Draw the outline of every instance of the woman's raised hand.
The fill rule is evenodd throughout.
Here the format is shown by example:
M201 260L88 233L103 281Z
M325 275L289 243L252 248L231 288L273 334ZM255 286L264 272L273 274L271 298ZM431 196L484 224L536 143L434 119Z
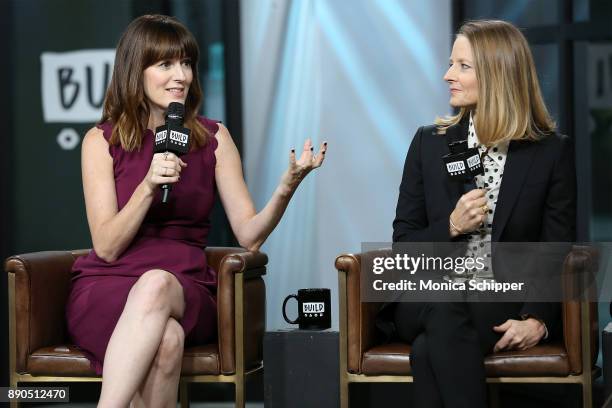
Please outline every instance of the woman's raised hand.
M169 152L165 153L158 153L154 154L148 172L143 181L150 191L153 192L158 185L169 184L175 184L180 178L180 174L183 168L188 165L173 153Z
M449 218L450 235L454 237L461 234L469 233L477 229L486 219L487 213L489 209L486 204L485 190L481 189L474 189L461 196Z
M314 148L311 139L307 139L304 144L300 157L296 161L296 154L294 149L291 150L289 161L289 167L282 177L281 183L290 189L295 190L299 184L309 172L321 166L324 160L327 147L327 142L323 142L320 146L317 154L314 154Z

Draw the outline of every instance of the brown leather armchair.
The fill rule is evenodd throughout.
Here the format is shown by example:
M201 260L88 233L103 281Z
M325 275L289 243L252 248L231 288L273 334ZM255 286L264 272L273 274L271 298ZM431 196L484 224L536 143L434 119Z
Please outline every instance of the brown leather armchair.
M492 385L492 405L498 405L495 385L502 383L572 383L582 385L583 407L592 407L592 380L599 375L599 369L594 365L598 351L597 305L575 297L562 303L562 314L564 337L559 343L538 345L526 351L510 351L494 353L486 357L485 362L488 383ZM410 359L411 346L403 343L376 344L375 317L382 304L362 302L360 296L360 277L361 261L366 257L383 256L387 251L382 250L358 254L344 254L337 257L335 265L339 273L340 324L340 394L341 408L349 408L349 382L412 382ZM596 268L597 254L586 247L574 247L565 260L563 271L563 282L566 292L579 293L577 278L591 274Z
M21 382L79 382L102 381L90 368L88 361L80 351L68 341L65 326L64 310L69 288L71 267L76 258L87 253L87 250L41 252L12 256L5 261L5 269L8 274L9 302L9 355L11 387L15 387ZM180 389L181 407L189 407L188 383L211 382L235 383L235 407L245 407L245 382L247 377L262 371L262 341L265 328L265 285L262 277L266 272L267 256L262 252L252 253L240 248L206 247L206 253L209 263L218 273L218 339L217 343L188 348L184 352Z

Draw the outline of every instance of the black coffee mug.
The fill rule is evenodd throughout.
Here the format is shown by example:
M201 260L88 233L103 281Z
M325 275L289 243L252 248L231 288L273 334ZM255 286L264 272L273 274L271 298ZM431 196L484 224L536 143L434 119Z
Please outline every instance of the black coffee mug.
M330 289L324 288L315 288L311 289L302 289L298 290L298 294L292 294L286 297L283 303L283 316L286 321L291 324L299 324L299 329L314 330L323 330L331 327L331 300ZM292 321L288 318L286 312L286 306L289 299L294 298L298 301L298 318Z

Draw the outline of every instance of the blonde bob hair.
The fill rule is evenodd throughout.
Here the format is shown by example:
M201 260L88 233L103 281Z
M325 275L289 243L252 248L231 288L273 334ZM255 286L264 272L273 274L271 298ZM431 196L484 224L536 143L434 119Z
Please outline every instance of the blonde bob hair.
M440 118L436 118L435 122L441 134L448 127L458 123L474 109L474 124L480 143L489 146L511 140L538 140L554 132L556 125L551 118L542 98L532 54L524 36L515 26L505 21L493 20L477 20L464 23L458 31L457 36L465 36L472 48L476 78L478 83L478 101L476 107L462 107L457 115Z
M149 103L144 91L144 70L159 61L177 58L190 60L193 77L185 103L185 126L191 130L190 147L192 149L205 145L209 134L197 118L202 98L197 67L199 55L199 50L195 39L185 26L172 17L161 15L143 15L130 23L118 43L112 77L105 97L102 117L99 124L109 121L114 125L109 142L112 146L119 144L127 151L139 150L142 144L142 136L147 128L150 112Z

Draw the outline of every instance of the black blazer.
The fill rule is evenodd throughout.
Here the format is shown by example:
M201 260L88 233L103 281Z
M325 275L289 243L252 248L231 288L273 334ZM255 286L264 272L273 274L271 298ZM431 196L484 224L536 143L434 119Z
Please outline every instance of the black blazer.
M524 141L514 141L510 142L492 226L492 242L571 242L575 241L576 182L573 145L568 137L554 134L538 142ZM441 157L449 152L444 135L437 134L435 126L426 126L418 129L412 141L406 158L399 193L393 236L393 242L438 242L451 241L449 233L449 217L464 190L463 185L450 180L446 174ZM555 325L559 311L558 304L544 303L524 303L521 314L530 314L543 320L550 331ZM467 138L468 120L462 121L463 135Z

